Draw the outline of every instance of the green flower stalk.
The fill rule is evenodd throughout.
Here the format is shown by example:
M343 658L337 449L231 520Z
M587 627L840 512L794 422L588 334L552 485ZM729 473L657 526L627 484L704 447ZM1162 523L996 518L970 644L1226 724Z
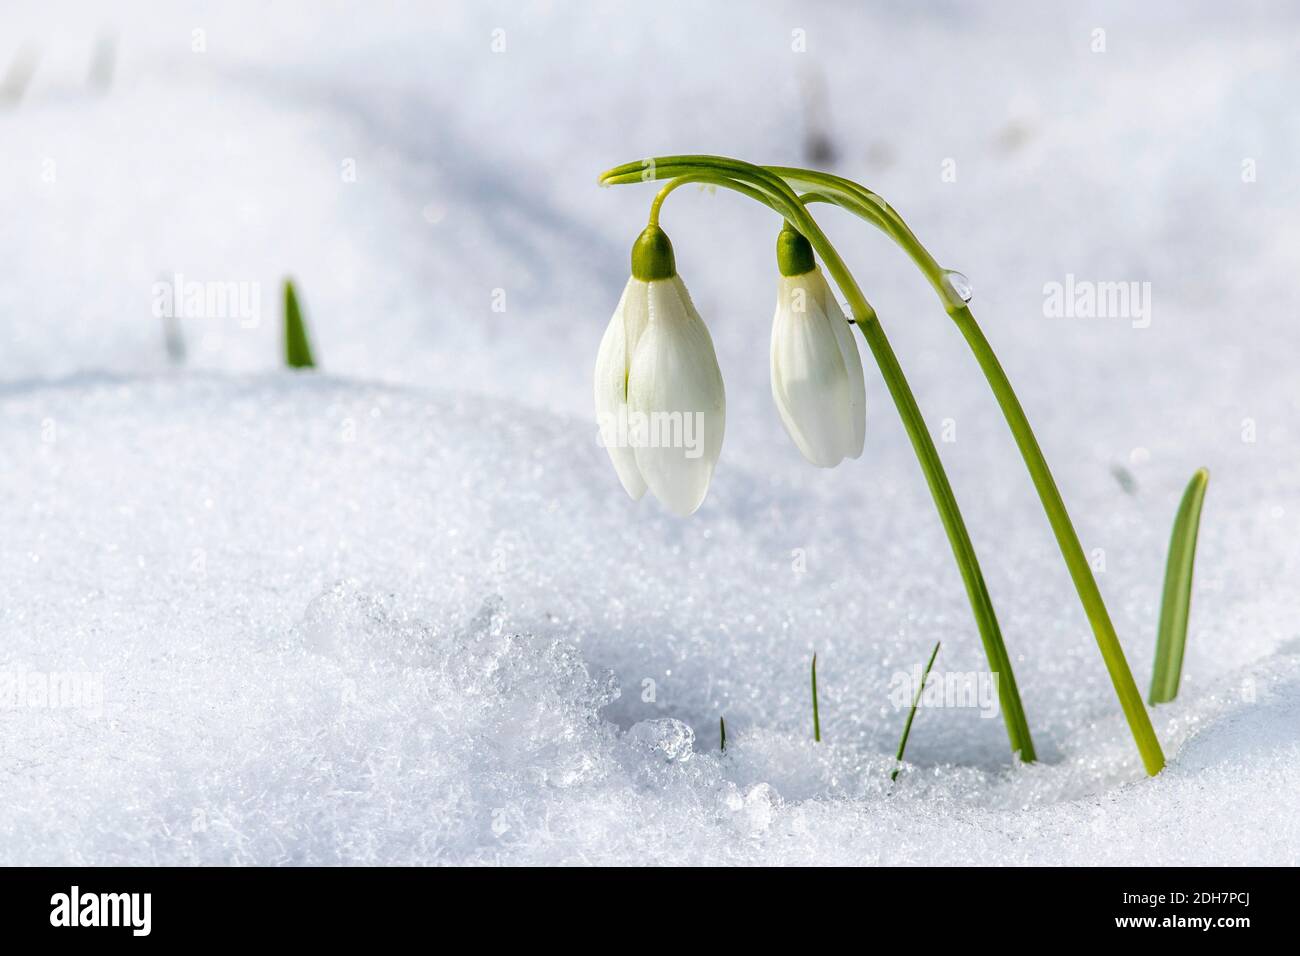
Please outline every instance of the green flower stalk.
M1148 774L1155 775L1164 767L1165 758L1097 584L1053 476L1027 418L1004 370L968 307L969 287L962 275L941 268L895 211L876 194L843 177L788 167L773 167L771 171L812 192L806 200L834 202L879 227L901 247L929 280L972 351L1002 411L1023 458L1101 652L1106 667Z
M895 211L878 196L853 181L821 172L785 167L762 167L723 157L683 154L617 166L600 176L601 185L629 184L651 180L668 180L651 205L650 224L656 227L664 200L677 187L690 181L724 186L765 204L785 220L788 228L806 239L849 304L854 321L879 368L908 435L952 547L991 670L999 676L1000 703L1012 750L1028 763L1036 758L1008 655L977 558L947 476L908 383L877 316L844 263L807 208L814 203L834 203L878 227L906 252L932 286L970 347L1001 408L1025 462L1094 634L1147 772L1153 776L1163 768L1165 759L1096 583L1047 463L1010 383L968 307L969 285L962 275L941 268ZM783 273L804 274L803 264L789 248L795 241L786 236L781 249ZM789 416L782 408L783 419L793 438L811 425L808 411ZM804 363L809 370L834 368L830 352L811 342L803 353L824 355L824 361ZM842 457L853 449L842 431L822 444L833 453L838 447Z

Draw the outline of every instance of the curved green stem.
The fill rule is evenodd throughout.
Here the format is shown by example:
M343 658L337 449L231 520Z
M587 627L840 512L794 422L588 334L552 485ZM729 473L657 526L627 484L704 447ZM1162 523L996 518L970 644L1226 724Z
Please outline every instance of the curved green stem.
M868 323L858 319L857 324L879 367L909 437L961 571L965 589L977 621L991 671L997 675L1000 701L1011 744L1025 762L1033 762L1036 757L1010 659L1001 635L992 602L971 540L940 458L906 378L880 323L874 319ZM856 315L858 310L850 295L849 301Z
M833 175L785 167L773 167L768 170L816 191L805 200L835 202L882 229L901 246L939 293L948 312L971 349L1001 409L1028 470L1098 644L1104 662L1148 773L1155 776L1165 765L1164 755L1099 589L1052 474L1023 409L1001 365L966 304L958 298L944 280L944 271L901 220L899 216L873 193L851 181Z
M948 307L965 305L944 280L945 271L916 237L895 210L875 193L850 180L830 174L789 167L769 167L769 171L785 178L798 187L813 191L804 199L834 203L852 212L883 231L908 254Z
M764 193L724 176L703 172L678 176L668 182L659 190L651 204L648 220L649 225L658 226L662 205L669 195L676 189L686 184L697 183L716 186L721 185L739 192L771 208L773 204Z
M1020 403L1003 369L968 308L964 305L949 312L974 354L1001 408L1030 474L1093 632L1108 672L1148 774L1154 776L1165 766L1164 755L1099 589L1053 476Z
M1010 661L974 548L938 453L913 394L877 316L838 253L788 183L772 171L736 160L710 156L673 156L615 167L599 177L603 186L706 174L732 180L716 183L748 193L756 189L766 197L766 204L782 215L809 240L848 302L856 323L880 369L919 462L951 546L972 609L991 671L999 675L998 684L1001 708L1011 748L1025 762L1035 761L1036 755Z

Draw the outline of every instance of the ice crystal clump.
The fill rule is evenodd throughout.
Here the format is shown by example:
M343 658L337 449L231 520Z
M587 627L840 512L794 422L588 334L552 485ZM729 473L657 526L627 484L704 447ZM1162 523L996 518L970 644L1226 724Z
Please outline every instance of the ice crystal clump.
M689 760L694 751L694 732L691 727L679 720L672 718L664 718L638 722L627 731L626 737L629 741L651 753L659 756L667 763Z

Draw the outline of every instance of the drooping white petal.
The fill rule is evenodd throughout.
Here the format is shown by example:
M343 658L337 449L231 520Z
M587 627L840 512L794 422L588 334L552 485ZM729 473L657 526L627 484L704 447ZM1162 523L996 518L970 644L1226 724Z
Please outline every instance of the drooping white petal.
M833 467L845 458L861 455L865 428L865 392L860 359L843 314L818 268L801 276L781 277L771 343L771 378L773 397L786 430L807 460L820 467Z
M634 500L640 500L648 487L637 467L628 429L627 385L632 349L643 334L648 322L648 283L630 277L599 346L594 377L594 395L601 442L609 454L622 486Z
M645 415L646 439L635 448L636 466L650 489L674 513L683 516L693 513L703 502L721 450L725 425L725 392L711 337L679 277L649 282L649 322L635 347L628 384L629 413Z
M811 281L820 286L818 295L837 340L848 378L850 398L850 413L853 430L852 438L845 450L845 457L855 459L861 456L864 447L865 433L865 385L862 361L858 349L856 331L847 319L819 266L810 274L816 278Z
M805 458L820 467L834 467L844 458L844 448L852 437L845 412L849 402L847 379L841 352L822 309L810 305L805 313L781 308L774 319L771 353L772 393L784 426Z

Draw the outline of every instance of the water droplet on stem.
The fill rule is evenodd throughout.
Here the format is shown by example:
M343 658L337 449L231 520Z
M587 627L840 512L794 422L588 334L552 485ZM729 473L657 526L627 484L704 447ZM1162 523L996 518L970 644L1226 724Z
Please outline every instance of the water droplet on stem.
M946 270L943 277L950 290L963 302L970 302L973 297L973 287L969 279L962 273L951 270Z

